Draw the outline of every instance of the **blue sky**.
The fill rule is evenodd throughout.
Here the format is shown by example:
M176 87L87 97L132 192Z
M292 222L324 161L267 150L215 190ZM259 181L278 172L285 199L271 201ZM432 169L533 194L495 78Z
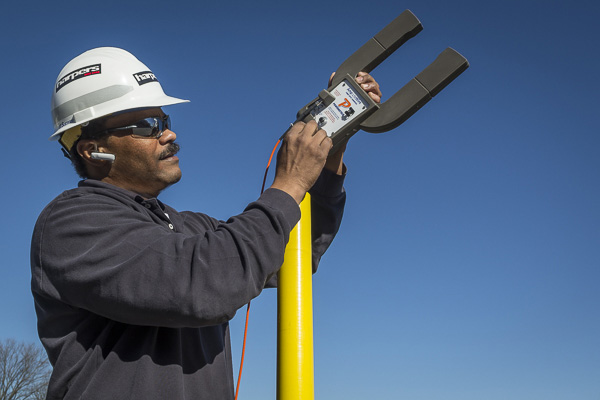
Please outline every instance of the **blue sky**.
M76 185L77 178L55 142L51 142L50 95L57 74L68 60L90 48L107 45L127 48L152 69L169 95L190 99L191 103L168 108L181 146L182 181L162 194L162 200L178 209L200 211L222 219L239 212L258 195L266 161L275 142L301 107L316 96L342 61L405 9L412 9L425 28L373 72L383 88L385 100L450 45L470 60L472 67L397 130L377 135L360 132L350 141L346 155L348 200L343 227L314 278L315 392L318 399L598 399L600 392L600 141L597 116L600 62L598 51L600 5L594 1L443 1L295 2L273 1L207 3L175 0L170 2L12 2L4 7L0 33L6 137L0 170L5 208L1 230L0 339L12 337L29 342L37 341L35 314L29 288L29 245L33 225L42 208L59 193ZM276 292L270 289L253 302L241 399L275 399L276 343ZM231 322L236 376L242 338L244 311Z

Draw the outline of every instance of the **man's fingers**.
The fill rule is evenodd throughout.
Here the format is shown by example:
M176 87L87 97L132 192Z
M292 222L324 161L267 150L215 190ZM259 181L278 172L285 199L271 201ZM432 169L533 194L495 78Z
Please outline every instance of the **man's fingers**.
M356 81L359 83L365 83L369 80L373 80L371 76L367 73L362 71L357 74Z
M326 132L325 135L321 141L320 144L320 146L327 146L328 148L328 152L333 147L333 143L332 139L328 136L327 137ZM324 132L326 131L322 131Z
M292 125L292 127L288 130L287 134L296 134L301 133L304 128L306 124L303 122L297 122Z
M375 102L380 103L382 95L379 85L371 75L362 71L358 73L356 80Z
M311 135L312 137L317 132L318 128L318 124L314 121L310 121L307 123L301 121L294 123L292 127L289 129L288 133L293 134L302 134L307 133Z
M319 127L317 123L313 120L314 121L310 121L306 124L305 129L308 131L306 132L311 134L311 136L315 136L319 131Z
M311 122L307 123L305 128L307 131L307 133L312 131L314 125L314 130L311 135L314 139L319 141L319 146L322 146L324 142L328 139L330 139L327 135L326 131L320 128L316 122L314 121L309 121Z
M375 93L369 92L369 96L377 103L380 103L381 101L381 97Z

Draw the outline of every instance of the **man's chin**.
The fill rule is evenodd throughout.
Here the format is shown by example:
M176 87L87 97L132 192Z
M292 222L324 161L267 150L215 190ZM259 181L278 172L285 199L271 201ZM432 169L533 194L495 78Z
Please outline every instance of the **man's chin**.
M167 187L172 185L180 181L182 177L182 173L180 169L178 167L177 171L170 175L166 181Z

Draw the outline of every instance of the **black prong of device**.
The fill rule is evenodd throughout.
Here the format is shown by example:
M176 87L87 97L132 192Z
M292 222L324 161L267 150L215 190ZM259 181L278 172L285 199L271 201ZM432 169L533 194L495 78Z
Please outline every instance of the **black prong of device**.
M369 73L402 45L407 41L416 35L424 28L415 15L409 10L405 10L396 18L343 62L337 70L329 88L337 86L345 77L346 73L355 78L360 71Z
M430 92L432 97L436 95L457 77L469 67L468 60L455 50L448 47L427 67L420 73L415 78Z
M427 67L389 99L380 105L380 109L360 124L360 129L372 133L379 133L388 131L397 127L404 122L470 66L467 59L451 48L447 48Z
M410 10L406 10L397 17L344 61L337 70L328 89L330 90L338 85L349 75L353 78L357 76L359 72L370 72L407 41L416 35L423 29L422 25L416 16ZM320 98L316 98L298 111L297 116L297 121L306 121L309 115L311 110Z

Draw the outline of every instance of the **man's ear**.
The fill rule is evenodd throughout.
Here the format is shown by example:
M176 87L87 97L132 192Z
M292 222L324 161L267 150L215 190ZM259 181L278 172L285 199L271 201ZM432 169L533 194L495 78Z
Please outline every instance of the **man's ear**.
M93 140L81 140L77 143L76 148L77 152L83 160L90 162L94 160L90 157L92 152L98 151L97 147L97 143Z
M107 155L112 156L112 159L95 157L94 155L103 154L101 149L99 148L96 140L88 139L80 140L77 144L77 152L84 161L94 166L104 166L107 160L112 162L114 159L114 155L106 153Z

